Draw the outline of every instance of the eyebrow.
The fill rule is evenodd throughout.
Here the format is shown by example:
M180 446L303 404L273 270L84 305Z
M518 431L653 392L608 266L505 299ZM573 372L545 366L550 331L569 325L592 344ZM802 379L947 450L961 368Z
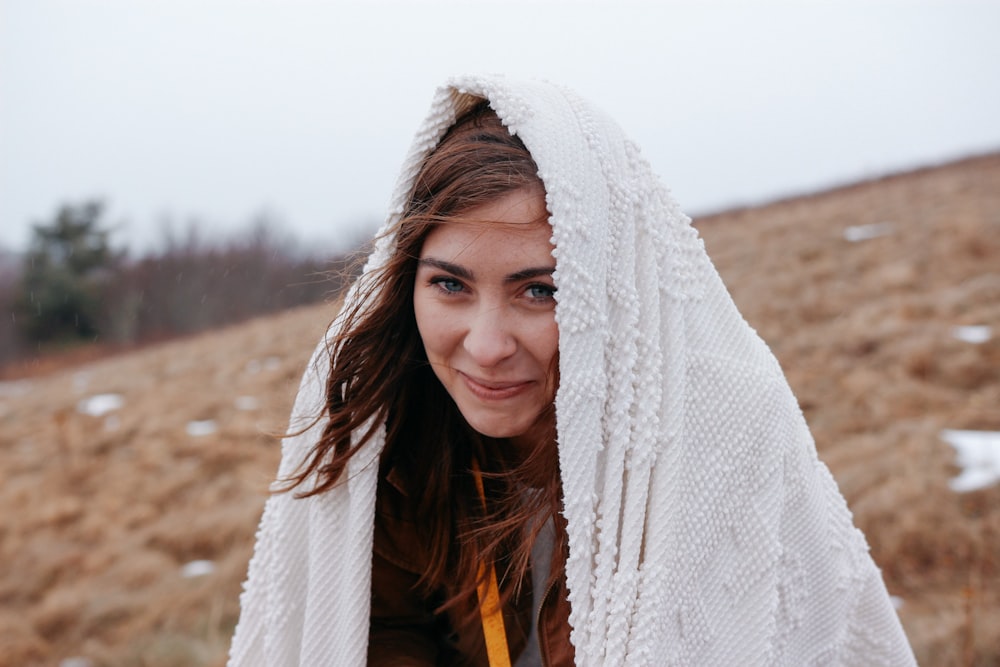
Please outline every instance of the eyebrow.
M474 273L465 267L431 257L418 259L418 265L432 267L452 274L465 280L474 281L475 277ZM510 274L504 278L504 283L511 283L529 279L540 276L548 276L554 274L555 268L553 267L543 266L545 267L529 267Z
M547 275L551 275L555 272L555 267L531 267L511 274L504 279L506 283L516 282L541 276Z

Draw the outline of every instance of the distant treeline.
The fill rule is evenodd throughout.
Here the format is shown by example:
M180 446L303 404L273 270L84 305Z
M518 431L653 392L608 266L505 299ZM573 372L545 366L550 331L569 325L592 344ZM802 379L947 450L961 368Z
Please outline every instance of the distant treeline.
M193 223L181 237L166 232L161 249L133 259L124 248L114 247L102 220L104 205L95 201L61 207L52 221L34 225L29 249L20 261L0 266L0 312L9 313L0 329L0 364L6 364L89 343L128 345L188 334L336 296L354 268L351 255L322 256L299 249L293 240L279 235L273 223L258 219L246 231L222 240L206 241Z

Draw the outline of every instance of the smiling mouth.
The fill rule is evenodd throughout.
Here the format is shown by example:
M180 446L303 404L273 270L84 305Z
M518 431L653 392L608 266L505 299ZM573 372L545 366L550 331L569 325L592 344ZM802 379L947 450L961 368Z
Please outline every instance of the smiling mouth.
M463 373L459 372L467 387L471 393L482 400L492 401L511 398L527 390L533 384L529 381L505 382L491 382L477 379Z

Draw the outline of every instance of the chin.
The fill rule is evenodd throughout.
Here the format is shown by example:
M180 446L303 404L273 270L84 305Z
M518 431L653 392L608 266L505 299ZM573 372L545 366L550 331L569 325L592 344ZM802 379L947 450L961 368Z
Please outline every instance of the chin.
M526 420L524 410L519 410L512 414L504 415L462 414L469 426L478 433L485 437L500 439L523 439L528 441L554 437L554 431L549 435L550 429L554 429L554 411L543 409Z
M500 411L476 409L480 406L464 406L468 409L463 410L459 403L459 412L471 428L481 435L492 438L511 438L521 436L530 430L532 425L537 419L536 414L526 420L524 409L514 410L500 410Z
M479 423L466 419L472 429L481 435L491 438L514 438L525 434L529 429L528 425L523 426L513 425L509 422L503 422Z

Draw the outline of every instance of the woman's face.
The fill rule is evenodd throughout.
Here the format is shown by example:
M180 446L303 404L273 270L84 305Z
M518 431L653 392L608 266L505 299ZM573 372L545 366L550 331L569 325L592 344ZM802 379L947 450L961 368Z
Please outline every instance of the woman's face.
M541 188L525 188L506 195L496 201L468 211L457 220L437 226L424 241L417 270L414 291L414 308L417 325L430 365L468 423L483 436L523 439L530 446L550 431L556 384L558 337L555 313L551 232Z

